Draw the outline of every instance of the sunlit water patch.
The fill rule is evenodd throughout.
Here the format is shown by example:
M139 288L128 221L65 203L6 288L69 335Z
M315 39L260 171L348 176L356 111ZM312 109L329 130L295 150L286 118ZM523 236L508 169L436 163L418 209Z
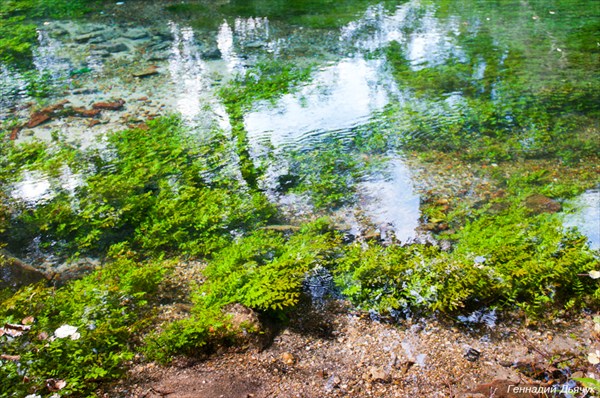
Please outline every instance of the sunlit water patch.
M68 192L70 195L74 195L75 191L83 182L81 175L73 173L69 167L65 166L60 171L59 176L52 176L38 170L27 170L23 172L20 180L13 185L11 193L14 198L21 200L30 205L37 205L51 200L60 190Z
M22 176L22 180L15 184L12 192L12 196L32 204L42 202L51 199L54 195L51 189L51 184L48 177L38 171L25 171Z
M174 39L171 50L171 55L169 59L169 71L175 87L176 103L176 108L187 121L191 121L200 113L202 103L201 99L202 91L206 89L206 84L205 71L206 67L205 63L201 58L199 49L195 44L195 40L194 31L188 27L182 27L172 22L170 26Z
M233 30L225 20L220 26L217 35L217 46L220 52L222 60L224 61L230 73L242 73L244 70L243 60L237 53L234 47Z
M420 197L417 193L413 184L411 172L401 159L391 159L383 172L369 176L364 182L360 184L359 191L362 197L362 207L374 225L378 228L383 240L389 240L393 238L402 243L409 243L417 237L416 230L419 225L420 211Z
M381 4L369 7L361 18L351 22L341 29L340 40L345 48L357 50L361 52L371 52L385 47L392 42L399 42L406 50L406 56L415 69L421 69L424 65L433 66L441 64L450 58L466 59L464 52L456 43L455 39L460 33L460 21L458 17L453 18L443 21L436 17L436 6L425 6L419 1L411 1L398 6L392 14Z
M349 58L322 69L313 75L311 83L302 88L297 92L285 95L273 105L267 102L260 103L251 111L245 115L244 120L252 150L256 155L261 153L261 147L280 149L300 148L313 146L327 135L333 135L339 138L351 132L352 128L365 123L377 112L381 111L390 99L388 87L382 81L386 81L381 61L358 58Z
M575 227L589 239L589 244L592 249L600 250L600 189L594 189L586 192L568 203L573 208L573 212L565 216L565 226L570 227Z
M33 56L33 62L37 70L41 73L48 73L55 79L67 79L69 72L72 68L72 64L67 57L63 56L64 52L63 48L64 44L60 41L50 36L48 30L44 29L38 29L38 45L34 51Z

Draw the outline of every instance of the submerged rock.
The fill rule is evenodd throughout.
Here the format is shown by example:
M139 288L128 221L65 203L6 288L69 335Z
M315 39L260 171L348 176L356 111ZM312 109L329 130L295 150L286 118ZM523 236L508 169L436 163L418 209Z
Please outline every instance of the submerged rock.
M126 52L130 50L130 49L126 44L122 43L108 43L110 44L105 44L99 48L102 50L108 51L110 53L115 53Z
M99 57L106 58L110 56L110 52L107 51L102 49L98 49L100 50L95 50L90 52L90 55Z
M205 51L201 54L202 58L208 60L216 60L221 59L222 55L221 51L217 48L215 48Z
M152 53L149 53L146 58L149 61L163 61L169 59L169 53L165 52L156 52Z
M90 95L99 93L99 90L94 88L82 88L78 89L72 90L72 94L75 95Z
M14 141L15 140L17 139L19 134L23 127L24 126L15 126L11 131L9 138Z
M260 41L251 41L253 42L246 43L245 46L246 48L251 49L256 49L264 47L268 44L267 43Z
M160 37L156 37L152 39L156 42L147 48L151 51L162 51L169 50L172 44L168 41L160 41L161 39Z
M50 279L46 274L13 257L5 251L0 251L0 289L11 288L18 288L27 285Z
M146 31L140 28L134 28L136 29L131 29L123 33L122 36L129 39L134 40L139 40L144 39L149 37L149 33Z
M137 71L131 74L135 77L141 78L159 74L158 68L155 64L144 69Z
M525 199L525 205L531 212L535 214L548 213L555 213L561 211L562 207L560 203L552 199L540 194L532 194Z
M101 32L94 32L90 33L84 34L74 37L74 41L81 44L90 42L93 39L104 39L104 37Z
M120 110L123 106L125 103L125 101L121 99L118 100L110 102L98 102L93 104L92 107L93 109L112 110Z
M63 100L55 104L45 107L38 111L31 114L30 119L27 123L25 127L31 128L35 127L50 120L55 112L64 108L64 105L68 103L68 100Z
M43 123L45 123L52 118L50 116L48 113L40 112L34 112L36 113L32 114L27 123L27 127L32 128L36 127Z
M91 117L89 118L95 117L100 114L101 110L102 109L88 109L81 107L76 107L72 108L72 112L73 111L75 115L83 117Z

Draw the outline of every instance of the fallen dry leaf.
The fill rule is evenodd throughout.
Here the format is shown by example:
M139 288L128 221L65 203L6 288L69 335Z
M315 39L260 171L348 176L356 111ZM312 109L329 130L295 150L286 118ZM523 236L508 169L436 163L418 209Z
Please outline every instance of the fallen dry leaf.
M0 354L0 359L7 360L15 361L19 361L20 360L20 356L18 355L14 355Z
M46 387L52 392L58 391L62 389L66 386L66 382L64 380L56 379L47 379L46 382Z

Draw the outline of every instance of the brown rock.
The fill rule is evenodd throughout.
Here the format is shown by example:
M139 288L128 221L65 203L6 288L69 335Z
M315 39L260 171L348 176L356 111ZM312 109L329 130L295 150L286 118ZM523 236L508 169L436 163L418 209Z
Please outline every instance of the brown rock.
M292 365L296 362L295 358L292 354L288 352L284 352L281 356L282 361L287 365Z
M9 137L11 141L12 140L16 140L18 138L18 134L19 134L23 127L22 125L20 126L14 127L11 132Z
M525 200L525 205L529 210L535 214L548 213L555 213L561 211L562 207L560 203L552 199L540 194L535 194L528 196Z
M449 229L449 225L445 223L441 222L430 222L423 224L418 228L423 231L428 231L432 232L437 233L448 230Z
M45 107L38 111L33 113L32 114L29 121L26 125L29 129L37 126L50 120L55 112L64 108L64 105L68 103L68 100L62 100L55 104Z
M375 241L373 242L381 241L381 235L379 231L375 230L368 230L367 232L366 230L363 236L366 241Z
M51 392L55 392L60 390L64 388L67 384L64 380L56 379L47 379L46 382L46 386Z
M46 113L50 114L55 112L64 108L64 106L70 101L65 99L66 100L62 100L55 104L46 107L41 109L39 112L42 113Z
M1 332L1 336L5 334L12 337L17 337L22 335L27 332L31 329L31 326L27 325L15 324L11 324L7 323L3 326L5 327L0 328Z
M83 117L91 117L89 118L95 117L100 114L101 110L102 109L86 109L82 107L75 107L71 110L77 115Z
M50 114L46 113L44 113L40 111L41 112L36 112L32 114L29 121L26 126L29 128L32 128L37 126L50 120L51 118Z
M158 68L157 66L153 65L141 70L133 73L132 75L135 77L141 78L150 76L155 75L159 73Z
M120 99L119 100L111 102L98 102L93 104L92 107L93 109L112 110L120 110L123 106L125 104L125 100Z
M260 328L260 322L257 315L255 311L243 305L238 303L234 303L225 307L224 311L230 316L230 321L232 325L236 328L249 328L256 329Z
M372 367L367 374L368 378L368 380L375 382L387 383L391 381L391 375L383 369L378 367Z
M5 252L0 252L0 289L11 288L16 288L49 279L45 274L38 270L9 255Z
M11 355L1 354L0 357L0 359L14 361L18 361L20 360L20 356L18 355Z

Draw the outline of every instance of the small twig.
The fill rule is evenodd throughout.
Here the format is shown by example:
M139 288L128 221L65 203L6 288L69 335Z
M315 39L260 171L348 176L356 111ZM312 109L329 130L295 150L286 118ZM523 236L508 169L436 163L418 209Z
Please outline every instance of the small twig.
M568 355L564 355L560 357L553 362L552 365L555 366L563 362L573 359L577 358L577 355L572 355L566 356Z
M531 349L535 351L541 355L546 359L549 360L551 356L549 353L545 351L538 348L519 332L515 331L516 335Z
M171 391L163 392L152 387L151 386L141 398L146 398L150 393L154 393L160 395L158 396L164 397L166 396L174 393L174 391Z
M455 396L454 390L451 382L449 381L448 376L445 376L443 381L442 381L443 383L449 391L449 398L454 398Z

